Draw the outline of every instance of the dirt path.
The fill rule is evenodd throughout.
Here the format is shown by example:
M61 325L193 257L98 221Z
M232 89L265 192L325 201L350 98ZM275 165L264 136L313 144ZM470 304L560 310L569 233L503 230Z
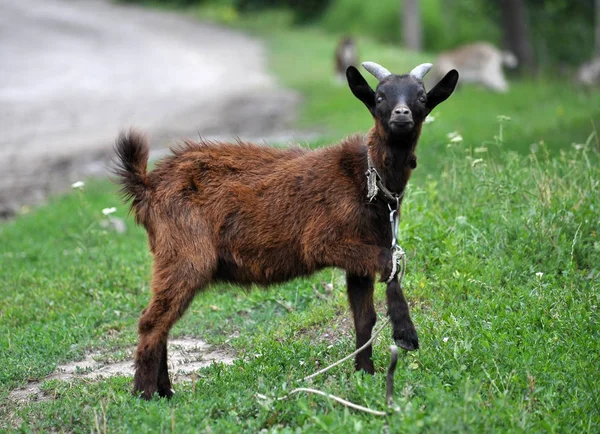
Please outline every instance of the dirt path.
M129 348L127 352L127 358L123 361L114 361L108 352L96 352L87 354L83 360L74 361L58 366L55 372L46 377L42 380L31 382L27 386L13 390L9 394L9 399L14 402L25 403L36 400L47 400L52 398L42 391L41 386L44 381L56 379L61 381L84 380L95 380L117 376L128 376L133 377L134 372L133 365L133 358L134 348ZM179 338L168 341L169 369L171 373L171 378L174 383L190 380L197 370L215 363L233 364L234 356L231 352L220 349L215 349L201 340L192 338Z
M150 132L153 146L163 148L167 143L183 136L210 136L279 139L289 139L294 135L288 131L298 97L294 93L278 88L266 71L264 50L259 42L245 35L211 25L200 23L179 15L112 3L102 0L0 0L0 154L0 215L9 216L23 204L37 202L51 193L63 189L80 176L104 170L104 164L94 164L106 161L119 130L134 125Z

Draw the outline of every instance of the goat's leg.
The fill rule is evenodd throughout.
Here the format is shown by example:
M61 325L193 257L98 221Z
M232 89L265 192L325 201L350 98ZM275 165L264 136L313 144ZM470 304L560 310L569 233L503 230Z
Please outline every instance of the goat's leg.
M169 331L175 323L183 314L192 300L196 292L208 282L208 276L203 276L190 265L181 267L172 264L167 268L161 268L156 266L153 278L153 296L148 307L144 310L140 319L138 328L139 334L139 342L136 353L135 362L134 393L139 394L145 399L150 399L157 391L161 397L168 397L173 394L168 376L167 357L167 340ZM167 276L165 270L174 270Z
M393 339L398 346L406 350L415 350L419 348L418 336L415 328L410 316L408 305L396 276L387 286L386 292L388 307L388 315L392 323L393 331Z
M174 393L169 377L167 361L168 361L167 352L167 346L166 341L161 351L162 352L158 372L157 389L159 396L164 397L171 398Z
M374 279L369 276L364 277L348 274L346 278L349 301L353 313L356 335L356 349L362 347L371 337L373 327L376 321L376 315L373 302L374 283ZM370 345L355 356L355 366L356 370L362 370L370 374L374 374L374 367L372 359L372 346Z

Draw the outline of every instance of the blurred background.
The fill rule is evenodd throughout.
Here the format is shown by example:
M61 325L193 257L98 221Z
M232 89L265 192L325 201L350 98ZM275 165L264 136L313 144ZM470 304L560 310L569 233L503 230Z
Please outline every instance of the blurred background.
M241 15L276 9L290 11L294 25L316 25L329 32L369 36L381 42L401 45L407 48L432 52L442 51L475 41L484 40L514 52L522 65L519 69L529 72L552 69L566 73L571 68L576 68L600 52L600 2L596 0L379 0L375 2L358 0L124 0L133 3L186 7L197 5L213 8L216 16L225 22L235 22Z
M448 69L457 68L461 74L461 88L451 104L435 113L425 141L427 152L438 156L448 133L459 131L468 143L478 145L496 136L499 116L512 122L506 141L511 148L526 153L543 142L550 150L585 142L595 130L600 111L600 0L380 0L373 2L358 0L0 0L0 165L0 216L11 217L85 176L105 174L118 130L136 125L149 133L157 156L180 137L243 138L278 144L301 141L317 147L355 131L366 131L373 121L345 87L344 69L365 60L377 61L396 73L406 72L418 63L431 61L436 64L426 83L429 87Z

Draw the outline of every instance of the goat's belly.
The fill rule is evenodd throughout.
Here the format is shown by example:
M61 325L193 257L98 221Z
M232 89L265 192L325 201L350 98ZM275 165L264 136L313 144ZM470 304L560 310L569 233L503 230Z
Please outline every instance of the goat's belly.
M309 275L317 269L309 269L306 265L304 261L292 254L284 255L266 255L264 253L253 258L243 258L221 257L218 263L217 270L214 277L218 280L243 284L250 284L267 285L284 282L300 276Z

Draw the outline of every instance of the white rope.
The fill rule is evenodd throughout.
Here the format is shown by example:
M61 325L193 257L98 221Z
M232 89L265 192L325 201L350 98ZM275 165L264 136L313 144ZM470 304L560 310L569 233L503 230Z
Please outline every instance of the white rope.
M393 248L392 259L392 270L389 277L386 281L388 285L394 278L398 273L398 266L401 262L402 265L400 269L400 275L398 279L400 288L402 288L402 281L404 277L406 266L406 255L403 249L398 245Z
M292 394L302 392L312 393L320 395L336 401L348 407L365 412L375 415L380 416L385 416L388 414L386 412L374 410L368 408L351 402L343 399L334 395L323 392L315 389L307 388L298 388L291 391L284 399L288 397Z
M387 416L386 412L374 410L368 408L351 402L337 396L323 392L319 390L308 388L296 388L291 391L285 396L277 398L277 400L284 400L288 398L293 394L301 392L312 393L320 395L333 400L351 408L371 414L379 416ZM330 365L304 378L303 381L308 381L321 374L326 372L358 354L373 343L373 342L388 324L390 320L388 316L382 325L371 337L366 343L352 353ZM400 291L406 268L406 256L404 250L398 245L393 246L392 263L392 272L386 283L389 284L398 273L398 266L401 262L400 273L398 279ZM393 381L394 373L398 357L398 348L393 344L390 348L392 355L391 361L387 376L386 399L389 408L392 406L393 398ZM257 393L257 398L268 400L267 396Z
M393 280L397 273L398 263L397 251L395 249L392 255L392 270L386 282L388 284Z
M356 355L362 351L370 345L377 337L389 322L389 316L385 322L372 336L365 344L355 351L347 356L328 366L304 378L303 380L306 381L310 380L315 377L325 372L342 363Z
M371 409L358 404L353 403L335 395L326 393L316 389L300 387L292 390L285 396L277 398L278 401L287 399L293 394L303 392L316 394L333 400L345 406L361 411L378 416L388 416L386 412ZM386 379L386 400L389 408L391 409L393 401L393 382L394 374L398 358L398 350L396 345L390 345L391 355L391 360ZM311 378L332 368L365 348L370 343L370 341L353 354L314 374L306 378ZM266 396L257 392L256 397L265 400L270 399ZM376 333L371 340L372 341L377 335L387 324L389 321L386 322Z

